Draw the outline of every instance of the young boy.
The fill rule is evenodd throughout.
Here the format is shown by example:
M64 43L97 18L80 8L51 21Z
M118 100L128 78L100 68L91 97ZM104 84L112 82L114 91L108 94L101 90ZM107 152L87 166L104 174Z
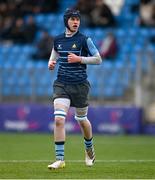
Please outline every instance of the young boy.
M84 35L79 32L80 21L81 17L79 11L71 9L68 9L64 14L64 23L66 28L66 32L56 37L54 41L54 45L49 61L48 66L49 70L54 70L57 60L59 63L57 78L53 84L53 88L54 114L55 118L54 137L55 145L56 161L49 165L48 166L49 169L57 169L65 167L64 153L65 133L65 119L68 112L70 106L75 107L75 118L79 124L84 137L85 151L85 162L87 166L92 166L94 162L95 158L95 154L94 150L93 143L92 129L91 124L87 117L88 105L88 97L90 85L87 79L86 68L86 64L100 64L102 61L98 51L90 38Z

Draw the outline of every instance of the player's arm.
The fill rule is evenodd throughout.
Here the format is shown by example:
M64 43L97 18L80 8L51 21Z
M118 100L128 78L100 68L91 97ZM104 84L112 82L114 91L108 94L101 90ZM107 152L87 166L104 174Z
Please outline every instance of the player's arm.
M88 50L90 55L89 57L83 57L82 55L81 59L81 63L84 64L101 64L102 60L101 56L100 56L99 52L91 39L92 38L88 38L86 43L87 43Z
M94 44L90 38L88 38L87 41L87 45L90 56L89 57L79 56L76 55L72 53L69 53L68 57L68 61L69 63L73 63L78 62L84 64L101 64L102 60L100 55L97 49Z
M55 68L56 60L57 60L59 55L58 54L54 49L53 47L49 60L48 65L49 70L53 70Z

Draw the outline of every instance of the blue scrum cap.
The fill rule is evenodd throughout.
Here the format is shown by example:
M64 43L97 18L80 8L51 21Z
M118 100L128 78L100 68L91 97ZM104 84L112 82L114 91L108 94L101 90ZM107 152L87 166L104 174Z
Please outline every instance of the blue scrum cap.
M64 14L64 22L65 26L69 29L68 24L68 19L71 17L77 17L81 18L80 12L78 10L72 9L67 9Z

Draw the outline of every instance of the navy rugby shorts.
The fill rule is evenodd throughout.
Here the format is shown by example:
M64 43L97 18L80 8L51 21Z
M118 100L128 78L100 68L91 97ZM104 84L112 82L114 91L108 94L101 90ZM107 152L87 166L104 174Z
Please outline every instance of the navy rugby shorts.
M53 86L53 100L57 98L66 98L70 99L72 108L73 107L82 108L88 106L89 93L90 87L90 83L88 81L82 82L84 83L74 84L64 84L55 80Z

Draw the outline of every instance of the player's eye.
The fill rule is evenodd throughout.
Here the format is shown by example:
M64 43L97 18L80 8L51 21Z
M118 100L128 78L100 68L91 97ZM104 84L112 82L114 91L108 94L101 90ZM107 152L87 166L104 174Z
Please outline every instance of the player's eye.
M74 21L76 20L77 21L81 20L78 18L80 17L71 17L71 20Z

